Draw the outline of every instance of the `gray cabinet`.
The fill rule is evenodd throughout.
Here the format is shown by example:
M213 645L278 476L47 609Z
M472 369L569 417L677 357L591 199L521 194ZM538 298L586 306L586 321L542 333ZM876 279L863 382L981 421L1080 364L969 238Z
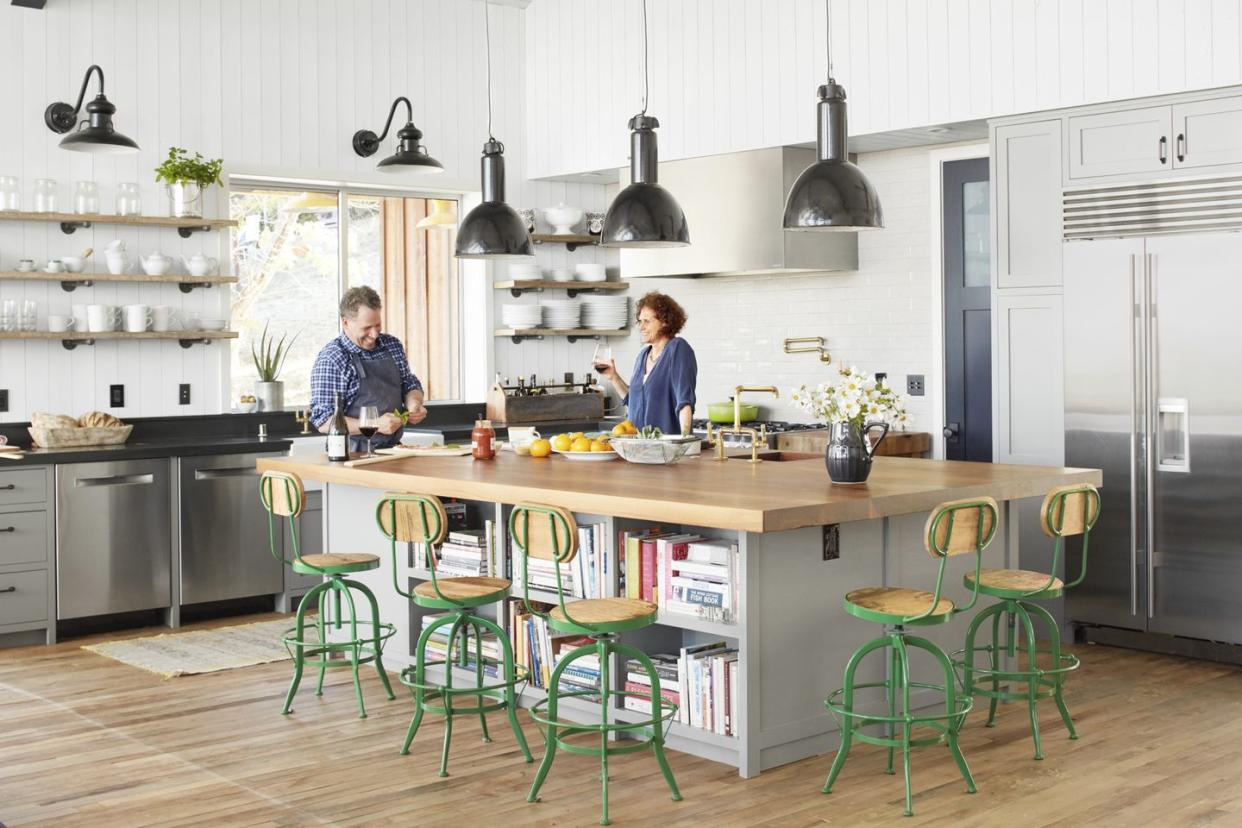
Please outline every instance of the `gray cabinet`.
M1025 287L1055 287L1061 284L1061 201L1060 172L1062 161L1061 138L1061 120L1054 120L998 127L993 137L995 213L996 287L1002 289Z
M1242 163L1242 97L1229 97L1179 104L1172 106L1173 160L1176 167L1197 167Z
M1170 106L1151 107L1073 116L1068 119L1069 151L1069 179L1076 179L1125 174L1158 172L1172 168L1174 150L1170 133L1171 122Z
M996 355L996 462L1061 466L1064 458L1063 351L1063 302L1060 294L997 294L996 299L997 350Z
M55 526L52 506L51 469L47 467L31 467L0 471L0 643L16 645L35 643L42 637L50 644L55 642L54 560L53 541Z

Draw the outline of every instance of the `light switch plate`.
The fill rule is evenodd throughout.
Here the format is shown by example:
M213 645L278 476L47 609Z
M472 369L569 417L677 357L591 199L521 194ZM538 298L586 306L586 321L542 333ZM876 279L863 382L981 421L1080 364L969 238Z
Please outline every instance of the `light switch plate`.
M179 383L178 402L181 405L188 405L191 401L191 387L189 383Z
M9 394L8 389L0 389L0 412L7 412L9 409Z
M924 375L907 375L907 394L910 396L924 396L925 392Z
M110 400L109 407L116 408L121 408L125 406L124 397L124 385L117 384L115 385L110 385Z

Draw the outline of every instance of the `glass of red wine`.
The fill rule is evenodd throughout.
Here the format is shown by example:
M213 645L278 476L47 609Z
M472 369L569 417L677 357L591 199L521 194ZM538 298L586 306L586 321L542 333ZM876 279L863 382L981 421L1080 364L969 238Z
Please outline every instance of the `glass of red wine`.
M360 406L358 421L360 434L367 439L367 458L375 457L371 441L379 426L379 417L378 406Z
M594 370L602 376L611 366L612 360L612 349L610 345L597 343L593 354L592 361Z

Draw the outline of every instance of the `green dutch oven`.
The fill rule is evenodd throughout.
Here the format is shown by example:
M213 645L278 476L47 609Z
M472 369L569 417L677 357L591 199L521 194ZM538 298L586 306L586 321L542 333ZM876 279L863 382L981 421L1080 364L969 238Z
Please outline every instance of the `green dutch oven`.
M708 418L710 422L718 424L734 424L734 402L715 402L708 405ZM746 422L758 419L758 406L750 403L741 403L740 408L741 421Z

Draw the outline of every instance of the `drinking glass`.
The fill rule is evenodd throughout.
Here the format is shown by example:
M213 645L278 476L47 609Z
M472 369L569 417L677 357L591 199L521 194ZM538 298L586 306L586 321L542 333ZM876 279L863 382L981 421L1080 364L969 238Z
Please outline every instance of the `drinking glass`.
M367 444L367 458L375 457L371 441L379 426L379 414L377 406L361 406L358 419L359 425L359 432L366 438Z
M28 299L23 301L21 306L20 323L20 330L26 332L34 332L37 328L37 301Z
M0 331L9 332L13 332L18 330L18 319L17 302L13 299L5 299L0 304Z
M34 212L45 213L53 213L58 211L58 196L59 186L56 180L41 178L34 181L33 200L33 206Z
M117 215L126 216L141 215L141 203L139 187L138 183L121 183L117 185L116 204Z
M609 345L596 343L592 359L592 365L595 371L602 376L604 371L608 369L611 365L613 357L612 352L612 347Z

